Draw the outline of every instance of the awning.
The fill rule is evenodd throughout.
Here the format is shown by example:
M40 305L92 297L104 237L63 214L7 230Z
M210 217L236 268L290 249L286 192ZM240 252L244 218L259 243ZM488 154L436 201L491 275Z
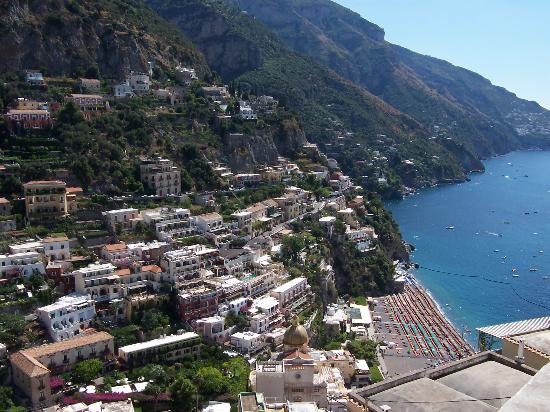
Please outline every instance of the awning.
M500 324L477 328L478 332L498 338L515 335L533 332L550 328L550 317L540 317L542 318L537 318L519 321Z

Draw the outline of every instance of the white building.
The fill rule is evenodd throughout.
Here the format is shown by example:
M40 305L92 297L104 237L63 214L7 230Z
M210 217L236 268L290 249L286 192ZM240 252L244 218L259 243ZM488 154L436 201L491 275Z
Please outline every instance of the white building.
M231 335L230 341L231 345L237 349L240 352L244 354L250 354L254 353L259 350L265 345L263 339L262 335L249 331L245 332L239 332Z
M131 72L130 76L127 77L128 82L131 87L133 92L137 94L142 94L150 90L150 79L148 75L144 73L139 73Z
M240 104L239 113L239 117L244 120L255 120L257 119L257 115L252 108L247 102L241 101Z
M115 98L130 98L135 96L133 90L128 81L125 81L124 83L118 84L113 87L113 93Z
M71 258L69 239L65 236L60 236L58 237L47 237L42 240L44 254L48 260L66 260Z
M69 295L61 298L55 303L37 309L36 313L40 322L45 328L51 338L55 341L60 341L74 338L80 334L82 330L88 328L96 314L95 307L95 301L88 296L76 295Z
M122 230L128 230L132 229L134 224L134 220L139 217L139 213L138 209L132 208L127 208L125 209L120 209L103 212L106 222L111 231L116 232L117 228L119 228Z
M45 268L42 259L42 254L35 252L24 252L8 255L0 255L0 271L2 279L8 279L22 276L25 277L29 277L35 274L45 274Z
M145 210L141 212L144 222L155 229L157 238L162 241L170 241L174 239L189 236L195 233L195 228L191 226L189 209L179 208L158 208L151 210Z
M206 247L205 245L194 245L184 247L180 249L164 253L161 260L161 266L174 283L178 278L187 279L197 277L201 269L205 269L211 266L218 257L218 250Z
M187 86L189 86L193 81L198 79L195 69L178 66L177 68L176 66L175 76L177 80Z
M43 253L43 246L42 242L38 241L29 241L21 244L17 244L9 245L10 254L16 254L32 252Z
M209 401L207 405L206 404L202 410L202 412L231 412L231 404L226 402Z
M302 300L307 299L311 289L305 277L297 277L282 285L274 289L270 293L270 295L277 299L281 308L292 308L300 306Z
M221 315L225 317L231 312L237 315L244 310L243 309L248 307L249 303L249 299L245 297L240 297L227 302L220 305L218 311Z
M195 330L208 342L214 342L221 343L225 342L228 338L229 330L225 329L225 318L217 315L209 317L196 320L195 326Z
M280 325L284 318L280 312L279 300L271 296L263 296L265 297L255 299L249 312L250 314L250 329L257 333L263 333L271 330Z
M223 218L219 213L208 213L206 214L199 215L191 218L192 224L197 230L197 231L201 233L216 232L224 229Z
M181 334L165 336L151 340L120 347L118 351L119 358L130 368L151 363L159 362L172 363L187 357L192 358L197 358L200 353L200 346L201 340L198 334L193 332L186 332Z
M118 275L115 274L116 267L110 263L103 264L95 263L72 272L70 275L74 277L75 287L75 291L82 295L89 295L97 302L103 302L108 301L122 297L122 293Z

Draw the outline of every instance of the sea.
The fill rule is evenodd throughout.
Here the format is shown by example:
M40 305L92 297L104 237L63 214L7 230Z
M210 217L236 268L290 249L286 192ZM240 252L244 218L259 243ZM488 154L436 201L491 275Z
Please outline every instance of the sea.
M386 204L398 223L404 239L415 247L411 260L420 267L413 271L416 278L428 291L455 327L474 345L477 339L475 328L488 325L550 315L550 152L538 151L523 151L485 160L485 173L470 175L471 181L425 189L400 201L391 201Z

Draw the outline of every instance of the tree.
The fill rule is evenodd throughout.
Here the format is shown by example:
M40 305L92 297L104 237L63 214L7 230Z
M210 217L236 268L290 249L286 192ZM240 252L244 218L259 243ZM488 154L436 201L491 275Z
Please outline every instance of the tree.
M78 108L74 102L68 102L63 108L59 110L57 118L58 124L74 125L84 121L84 118L82 113Z
M200 368L197 372L195 376L194 381L200 389L202 394L203 394L207 397L212 397L224 393L228 388L228 381L226 377L222 374L220 370L214 367L206 367Z
M168 380L168 377L165 370L161 365L155 364L151 364L146 366L146 367L142 369L142 374L145 379L156 384L160 386L165 386Z
M145 332L149 334L156 330L156 329L160 327L164 327L169 325L169 318L163 313L156 309L152 309L145 312L141 320L141 324Z
M99 359L89 359L78 363L75 368L74 372L74 376L76 380L82 383L87 383L100 376L102 372L103 366L103 362Z
M196 411L196 403L195 396L198 396L197 387L188 379L184 377L178 377L172 384L169 388L171 395L172 410L177 411Z
M0 342L7 344L9 346L14 346L18 343L21 336L23 335L26 323L22 315L11 314L5 313L0 315Z
M13 389L9 387L4 386L0 386L0 411L5 411L9 410L14 407L15 407L15 405L12 399L13 395Z
M305 242L302 236L294 235L288 235L283 237L282 242L283 251L284 255L289 257L293 260L297 260L298 253L303 250L305 246Z

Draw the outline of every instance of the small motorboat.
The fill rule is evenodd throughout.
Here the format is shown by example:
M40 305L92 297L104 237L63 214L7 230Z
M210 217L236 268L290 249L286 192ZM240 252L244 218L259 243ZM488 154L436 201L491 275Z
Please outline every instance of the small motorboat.
M548 280L549 278L548 274L547 276L546 274L544 277L543 275L543 280Z
M536 272L539 270L536 268L530 268L529 271L532 272Z
M519 274L514 274L511 276L515 278L519 277Z
M456 228L453 226L447 226L446 229L449 230L453 230Z

